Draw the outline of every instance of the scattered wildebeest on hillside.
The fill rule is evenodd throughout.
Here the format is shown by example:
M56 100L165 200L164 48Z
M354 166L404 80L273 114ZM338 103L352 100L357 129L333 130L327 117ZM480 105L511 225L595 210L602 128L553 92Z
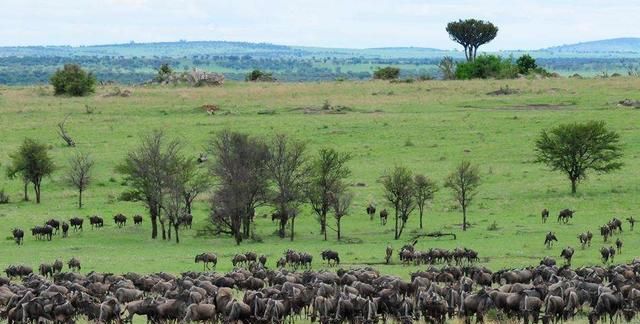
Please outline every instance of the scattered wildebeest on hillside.
M96 228L103 227L104 223L102 217L95 215L90 217L89 218L91 227L93 228L91 229Z
M593 236L593 234L589 231L585 232L587 233L582 233L576 237L578 238L582 248L584 249L586 245L590 247L591 243L591 240Z
M62 237L65 238L68 236L69 224L65 222L63 222L61 226L62 228L62 233L63 233Z
M53 219L49 219L49 220L45 222L45 225L49 225L50 226L55 230L54 234L57 234L60 228L60 222L57 220Z
M79 260L74 257L68 261L68 268L72 271L80 271L81 269L81 265Z
M568 265L572 264L571 263L571 260L574 253L574 249L570 247L568 247L563 249L560 255L560 257L563 257Z
M51 241L54 230L54 229L51 225L47 225L45 226L36 226L32 228L32 235L37 237L35 238L39 239L43 239L45 238L50 241Z
M636 221L632 216L625 219L630 223L630 230L633 231L635 222Z

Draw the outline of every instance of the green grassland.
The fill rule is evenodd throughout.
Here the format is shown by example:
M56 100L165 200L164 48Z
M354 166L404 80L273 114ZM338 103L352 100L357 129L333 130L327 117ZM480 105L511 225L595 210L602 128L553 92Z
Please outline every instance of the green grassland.
M395 254L393 265L383 265L385 245L391 244L396 250L419 233L417 213L412 214L402 239L394 242L392 220L384 227L376 220L370 221L364 210L369 201L375 201L379 209L385 206L379 177L398 164L436 179L441 186L445 176L464 158L480 165L483 180L479 193L469 211L470 231L460 231L461 216L448 190L441 188L425 216L425 232L438 230L457 233L457 240L420 238L416 247L422 251L432 247L453 248L460 245L478 250L483 264L492 268L534 266L544 255L558 257L563 246L575 246L574 265L599 264L599 249L604 243L597 233L590 248L580 250L576 234L589 230L596 233L599 226L613 217L637 216L640 190L640 131L638 123L640 110L615 105L618 100L639 97L640 78L621 78L582 80L561 78L542 80L479 81L428 81L402 85L380 82L270 83L228 83L218 88L133 87L131 97L105 97L113 88L99 88L94 96L83 98L53 97L51 89L39 87L0 87L0 188L5 188L13 201L0 207L0 267L20 263L36 266L41 262L79 257L85 270L112 272L177 272L203 269L192 262L195 254L207 251L218 253L220 272L232 269L230 258L237 252L254 251L268 255L270 267L287 247L313 253L315 269L321 267L319 252L329 248L338 251L345 267L372 264L382 272L406 276L419 267L401 265ZM181 244L150 239L150 223L141 204L116 200L125 189L122 175L114 173L114 167L138 143L140 135L159 128L184 142L184 152L196 157L212 136L226 128L265 138L281 132L307 142L310 155L325 146L352 153L350 184L355 196L351 214L343 220L344 241L337 242L333 233L325 243L319 234L319 225L308 208L296 220L296 240L278 238L270 218L258 216L256 232L263 242L245 241L238 247L230 237L206 235L209 204L204 196L195 204L193 229L181 232ZM534 163L533 142L539 131L561 123L603 119L620 134L624 145L624 169L609 175L592 174L579 188L579 194L571 197L569 182L562 176ZM3 177L10 157L26 136L48 143L59 170L43 183L42 204L21 201L21 182ZM92 231L86 220L84 233L70 232L69 238L55 237L51 242L37 241L28 233L23 246L18 246L9 238L12 227L27 229L50 218L65 219L96 214L106 217L106 227ZM77 150L90 152L96 161L94 181L85 196L85 209L76 209L76 192L65 185L63 177L67 159ZM619 236L626 244L616 262L628 262L640 254L640 228L631 233L625 221L625 232ZM115 227L111 218L116 213L145 215L145 223L138 228L129 223L123 230ZM68 113L67 130L77 142L77 148L67 148L56 133L56 126ZM554 217L564 207L578 210L568 225L557 224ZM337 115L315 110L325 102L350 107ZM508 84L521 92L507 96L491 96L486 94ZM543 246L544 234L554 230L560 240L550 251ZM222 111L210 117L200 107L204 104L218 104ZM539 213L544 206L553 212L548 224L541 224ZM258 215L271 213L267 205L257 211ZM85 104L96 109L92 114L85 113ZM487 230L496 221L498 230Z

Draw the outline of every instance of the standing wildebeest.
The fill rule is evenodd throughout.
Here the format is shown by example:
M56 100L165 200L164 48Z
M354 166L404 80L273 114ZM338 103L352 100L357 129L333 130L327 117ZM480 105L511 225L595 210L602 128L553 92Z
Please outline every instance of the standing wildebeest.
M183 226L183 228L187 228L191 229L192 225L193 217L191 214L185 213L180 218L180 222Z
M393 250L392 246L388 245L386 249L385 262L387 264L389 264L390 261L392 256Z
M611 230L609 226L607 225L603 225L605 226L601 226L600 229L601 236L603 236L604 242L607 242L608 238L611 234Z
M63 263L61 260L57 259L56 259L54 263L52 264L52 268L54 273L59 273L62 271L63 267Z
M373 220L373 217L376 211L375 205L374 207L373 204L370 203L367 207L366 210L367 214L370 216L370 220Z
M619 254L621 253L621 249L623 246L623 242L618 238L617 237L615 244L617 249L617 253Z
M267 258L265 255L260 255L258 259L261 265L264 267L266 266Z
M33 228L32 229L32 235L37 237L37 239L42 239L46 237L49 241L51 241L53 233L54 230L52 226L48 225L44 226L37 226Z
M134 225L137 225L142 224L143 218L141 215L137 214L134 216L133 217Z
M587 233L581 233L581 234L577 236L581 244L581 246L584 250L585 246L589 246L590 247L591 240L593 236L593 234L589 231L585 232Z
M557 221L559 222L568 223L569 219L571 219L575 211L568 209L564 209L559 212L559 213Z
M602 247L600 251L603 263L607 263L610 259L613 264L615 253L616 255L616 250L611 245L608 249L607 247Z
M122 227L126 225L127 218L125 215L121 214L118 214L113 217L115 223L118 227Z
M548 220L549 214L549 210L546 208L544 208L541 213L542 221L542 223L546 223L547 218Z
M16 243L19 245L23 244L24 232L23 230L16 228L11 232Z
M65 222L63 222L61 226L62 228L63 238L66 238L68 236L69 224Z
M321 252L322 260L327 260L329 266L331 266L333 260L333 265L339 265L340 263L339 253L331 250L325 250Z
M548 232L545 238L544 244L549 248L552 246L553 242L554 241L558 241L554 233L552 232Z
M241 264L246 265L247 261L247 259L245 255L243 254L237 254L233 257L232 262L232 264L234 267Z
M83 226L83 219L78 217L74 217L69 220L70 225L74 228L74 231L77 231L79 228L82 232Z
M81 269L81 265L79 260L74 257L72 259L68 261L68 268L72 271L80 271Z
M383 209L379 214L380 220L382 225L386 225L388 216L388 213L386 209Z
M39 269L40 276L41 275L45 277L52 277L53 275L53 269L52 265L48 264L40 264Z
M89 218L92 229L95 227L95 228L102 227L104 224L104 222L102 218L96 215L94 215Z
M571 265L571 260L574 253L574 249L570 247L566 247L568 248L563 249L560 255L562 257L565 259L567 264L570 265Z
M211 253L203 253L195 256L195 263L202 262L204 263L203 267L205 270L209 269L209 265L207 264L211 263L213 264L213 268L215 268L217 263L217 257L215 254Z
M630 229L632 232L634 227L635 221L635 220L632 216L625 219L630 223Z
M60 228L60 222L57 220L53 219L49 219L45 224L46 225L48 225L55 229L55 233L53 234L57 234Z

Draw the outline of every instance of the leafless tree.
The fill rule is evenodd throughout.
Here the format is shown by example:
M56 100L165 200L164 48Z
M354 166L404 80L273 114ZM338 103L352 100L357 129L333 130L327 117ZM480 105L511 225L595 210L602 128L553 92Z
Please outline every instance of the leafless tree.
M78 190L79 194L78 199L78 208L82 208L82 195L89 185L92 178L91 173L94 163L89 154L79 152L72 157L69 161L69 168L66 176L69 184Z
M267 165L267 169L270 177L275 187L275 194L273 195L272 202L277 211L280 223L279 234L281 238L285 238L285 228L290 219L291 237L292 241L294 237L295 218L298 213L299 205L304 201L304 191L309 171L305 154L306 148L305 143L291 139L284 135L276 135L269 146L269 159Z
M462 209L463 217L463 231L466 231L467 226L466 215L467 209L473 198L477 193L477 189L480 183L479 167L473 165L468 161L462 161L450 175L445 179L445 187L449 188L452 190L454 198L458 203Z
M65 129L65 124L67 120L70 115L66 115L64 119L59 123L58 124L58 133L61 138L66 142L68 146L72 147L76 146L74 141L68 134Z
M352 192L342 192L334 196L332 205L335 219L336 219L336 225L337 239L341 241L341 221L343 217L348 215L352 200L353 196Z

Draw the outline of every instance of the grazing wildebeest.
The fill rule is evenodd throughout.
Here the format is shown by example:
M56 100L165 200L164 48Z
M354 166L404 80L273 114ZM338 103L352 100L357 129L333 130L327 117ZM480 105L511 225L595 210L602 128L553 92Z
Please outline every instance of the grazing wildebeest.
M633 231L635 222L635 220L632 216L625 219L630 223L630 230Z
M571 219L575 211L568 209L564 209L559 212L559 213L557 221L559 222L568 223L569 219Z
M95 228L102 227L104 224L104 222L102 218L96 215L94 215L89 218L92 229L95 227Z
M72 271L80 271L81 269L81 265L79 260L74 257L68 261L68 268Z
M548 220L549 214L549 210L546 208L544 208L541 213L542 221L542 223L546 223L547 218Z
M40 276L41 275L45 277L49 277L53 276L53 269L52 265L48 264L40 264L39 269Z
M125 215L121 214L118 214L113 217L115 223L118 227L122 227L126 225L127 218Z
M20 229L16 228L15 227L12 231L12 234L15 242L19 245L23 244L24 235L24 231Z
M621 249L623 246L623 242L618 238L617 237L615 244L617 249L617 253L619 254L621 253Z
M392 246L388 245L386 249L385 262L387 264L389 264L393 253L393 249Z
M247 259L245 255L243 254L237 254L233 257L232 262L232 264L234 267L241 264L246 265L247 261Z
M63 267L63 263L61 260L57 259L56 259L54 263L52 264L52 268L54 273L59 273L62 271Z
M545 238L544 244L549 248L552 246L553 242L554 241L558 241L554 233L552 232L548 232Z
M563 249L560 255L562 257L563 257L568 265L571 265L571 260L574 253L574 249L570 247L566 247L568 248Z
M325 250L321 252L322 260L327 260L329 266L331 266L333 261L333 266L341 264L340 263L339 253L331 250Z
M142 224L143 218L141 215L137 214L133 217L134 225L137 225Z
M69 220L70 225L74 228L74 231L77 231L79 228L82 232L83 226L83 219L78 217L74 217Z
M373 220L373 216L375 215L376 209L374 205L370 203L367 207L366 210L367 214L370 216L370 220Z
M263 267L266 266L267 258L265 255L260 255L258 259L260 263Z
M388 216L388 213L386 209L383 209L379 214L380 220L382 225L386 225Z
M60 222L57 220L53 219L49 219L45 224L51 226L54 230L55 228L55 233L53 234L57 234L60 228Z
M217 257L215 254L211 253L203 253L195 256L195 263L202 262L204 263L203 267L205 270L209 269L209 263L213 263L213 268L215 268L217 264Z
M68 236L69 224L65 222L63 222L61 226L62 228L62 233L63 233L62 237L65 238Z

